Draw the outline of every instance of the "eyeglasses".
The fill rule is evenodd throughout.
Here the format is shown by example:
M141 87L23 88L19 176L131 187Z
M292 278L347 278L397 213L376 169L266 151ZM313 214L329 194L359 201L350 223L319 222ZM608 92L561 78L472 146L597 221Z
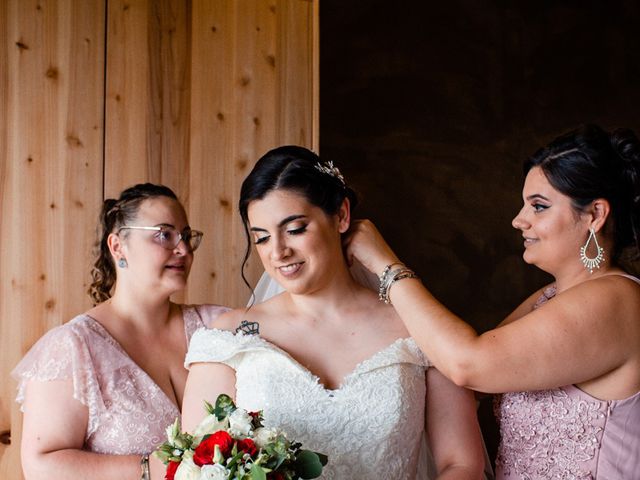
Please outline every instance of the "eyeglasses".
M189 228L185 228L182 232L178 232L175 228L168 226L123 226L118 229L118 234L121 230L130 229L155 231L157 232L153 237L154 242L166 249L171 250L175 249L181 241L184 241L188 249L192 252L196 250L199 246L203 236L203 232L196 230L192 230Z

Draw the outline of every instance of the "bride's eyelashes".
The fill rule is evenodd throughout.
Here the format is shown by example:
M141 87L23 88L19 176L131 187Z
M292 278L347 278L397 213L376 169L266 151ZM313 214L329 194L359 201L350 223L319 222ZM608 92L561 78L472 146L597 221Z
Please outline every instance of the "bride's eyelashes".
M254 240L254 244L257 245L261 244L267 241L270 237L269 235L265 235L267 236L255 237Z
M288 229L287 232L290 235L298 235L304 233L306 230L308 225L306 224L303 225L296 228Z

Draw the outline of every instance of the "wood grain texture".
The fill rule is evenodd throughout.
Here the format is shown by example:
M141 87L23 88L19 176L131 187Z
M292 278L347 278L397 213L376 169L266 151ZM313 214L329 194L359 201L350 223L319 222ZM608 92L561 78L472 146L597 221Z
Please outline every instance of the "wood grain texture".
M11 370L26 351L45 331L64 322L90 305L86 292L96 216L102 197L103 104L102 99L104 71L104 2L100 0L61 0L49 2L10 0L1 7L1 64L7 67L0 76L0 115L6 118L0 129L2 156L0 171L0 190L2 201L0 219L0 243L2 250L0 269L0 364L2 378L8 379ZM11 445L0 444L0 479L20 479L19 449L21 416L15 403L15 382L6 380L0 387L0 431L11 430Z
M239 276L246 243L236 207L241 183L259 156L271 148L288 142L317 147L317 31L317 3L305 0L50 0L8 0L0 2L0 202L0 372L6 379L14 365L43 333L90 307L87 290L97 217L103 198L116 196L126 186L145 181L164 183L173 188L185 204L192 226L206 231L205 241L197 254L188 291L176 299L193 303L212 302L234 306L245 305L250 293ZM4 382L0 389L0 479L22 479L19 466L20 416L15 402L15 382ZM252 258L247 271L251 281L256 281L262 270L257 258ZM11 431L11 446L2 445L4 431Z
M237 210L240 184L258 158L268 150L282 144L292 143L316 147L318 111L314 98L317 94L317 3L301 0L270 0L257 2L219 1L215 2L193 1L191 144L191 182L189 208L192 223L206 230L206 239L192 271L191 284L187 297L190 302L212 301L234 306L245 304L250 290L240 281L240 269L246 246L246 241ZM262 268L254 254L246 267L247 277L253 285L262 272Z

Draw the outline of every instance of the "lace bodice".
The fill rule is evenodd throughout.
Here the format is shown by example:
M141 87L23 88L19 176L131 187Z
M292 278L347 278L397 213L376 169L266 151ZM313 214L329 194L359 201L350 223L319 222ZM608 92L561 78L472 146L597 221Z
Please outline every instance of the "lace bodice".
M18 380L18 402L23 403L26 385L30 381L73 380L73 396L88 408L89 417L84 449L93 452L111 454L138 454L149 453L164 439L166 426L173 422L180 412L177 407L153 381L127 354L102 325L91 317L83 314L45 334L29 351L11 374ZM193 307L183 306L185 341L189 340L194 331L210 324L216 317L228 309L212 305Z
M258 336L239 334L214 329L195 332L184 365L200 362L222 362L236 370L236 403L247 410L264 410L265 425L281 428L293 439L302 442L305 447L329 455L329 464L325 468L322 479L415 479L421 437L424 429L425 391L425 359L412 339L399 339L359 364L344 380L339 389L326 390L318 378L284 351Z
M496 399L495 412L500 425L501 441L496 462L496 479L567 479L615 480L640 478L640 393L624 400L604 401L592 397L573 385L547 390L503 394ZM538 309L555 295L555 287L549 287L533 307Z

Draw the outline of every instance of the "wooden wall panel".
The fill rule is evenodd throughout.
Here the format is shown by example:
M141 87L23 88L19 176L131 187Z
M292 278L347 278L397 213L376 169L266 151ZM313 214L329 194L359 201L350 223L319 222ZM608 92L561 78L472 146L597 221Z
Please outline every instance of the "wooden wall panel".
M1 255L0 266L0 368L3 380L33 342L47 330L67 320L90 305L86 292L96 216L102 197L103 103L102 96L104 81L104 0L61 0L48 2L10 0L1 6L2 40L0 60L4 68L0 79L2 116L6 118L2 127L0 191L1 195L0 234ZM0 445L0 479L20 478L19 449L21 416L15 403L15 383L4 380L0 386L0 431L11 430L11 446Z
M246 245L236 209L240 183L260 155L279 144L297 143L317 148L317 2L302 0L0 0L0 373L5 380L19 359L44 332L90 307L87 290L97 215L103 199L132 184L145 181L162 182L175 189L184 202L193 226L206 232L205 242L197 254L188 292L178 297L194 303L214 301L233 306L245 304L249 293L240 278L240 263ZM19 464L20 416L15 402L15 383L7 380L0 385L0 479L21 479ZM262 270L253 257L248 276L255 281Z
M191 303L214 302L235 306L246 303L249 292L240 279L240 265L246 244L236 210L240 183L258 157L267 150L285 142L317 147L317 7L317 3L305 0L270 0L250 1L228 0L159 1L143 0L132 1L114 0L108 6L105 170L105 193L114 197L123 187L143 181L161 182L171 186L185 203L193 227L205 230L205 241L196 256L188 291L177 298ZM262 271L256 259L252 259L248 268L249 278L255 281Z
M143 181L166 184L178 192L186 192L188 183L190 82L191 61L190 56L191 2L182 0L113 0L108 2L105 177L105 195L113 198L124 188Z
M187 298L192 302L214 301L235 306L246 303L249 291L240 280L240 267L246 243L237 211L240 184L257 159L270 148L287 143L315 146L317 111L313 100L317 93L317 2L294 0L248 2L220 1L213 4L203 1L193 1L191 156L191 193L189 208L192 223L203 228L208 236L192 272L191 283ZM247 276L253 284L263 269L254 255L247 268Z

